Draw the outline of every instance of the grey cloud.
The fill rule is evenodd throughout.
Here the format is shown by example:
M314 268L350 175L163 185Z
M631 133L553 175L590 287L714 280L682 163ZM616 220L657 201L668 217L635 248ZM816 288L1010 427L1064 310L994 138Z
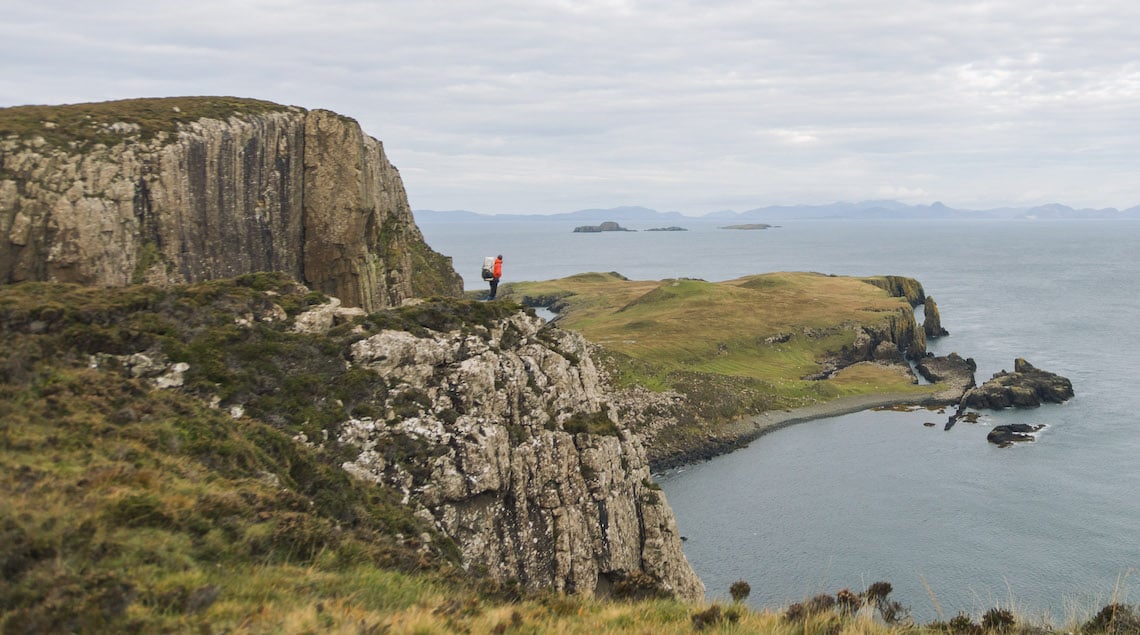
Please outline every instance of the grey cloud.
M325 106L356 118L385 145L404 175L414 206L489 211L562 211L579 207L637 204L696 212L725 207L874 197L889 191L921 203L936 199L958 205L1019 203L1031 191L1043 202L1129 207L1140 203L1140 185L1132 175L1140 133L1140 44L1131 27L1140 23L1140 6L1122 2L1042 5L1024 0L955 3L828 0L687 2L619 0L435 1L133 2L27 2L6 9L0 32L0 56L9 66L0 82L0 104L82 101L164 94L239 94L315 108Z

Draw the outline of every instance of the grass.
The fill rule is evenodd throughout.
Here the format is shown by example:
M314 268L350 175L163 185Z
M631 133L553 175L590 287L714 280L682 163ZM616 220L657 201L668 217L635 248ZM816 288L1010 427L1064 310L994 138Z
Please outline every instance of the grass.
M324 299L278 274L255 274L231 280L164 289L141 286L107 290L39 283L0 287L0 574L0 632L471 633L984 633L985 614L939 625L888 624L870 610L844 613L816 597L780 611L755 611L741 604L690 605L630 587L629 599L609 601L549 593L524 594L512 584L495 585L459 566L456 547L410 512L401 492L352 480L340 466L344 456L297 441L299 434L315 433L312 421L332 421L360 407L381 413L395 402L374 374L344 369L344 351L355 339L382 327L416 332L461 329L477 337L491 321L521 309L508 301L484 303L445 299L373 314L319 337L292 333L282 321L258 321L275 303L291 316ZM123 361L138 353L191 361L182 390L156 390ZM1067 631L1106 632L1133 618L1132 607L1074 620ZM580 414L567 427L606 435L616 431L605 412ZM758 379L719 374L702 386L742 396ZM415 463L433 448L399 443L381 450L388 460ZM836 375L835 388L879 381L875 370L855 365ZM247 415L234 418L226 409L242 403ZM412 410L424 406L413 393L403 403ZM254 324L235 330L235 319L253 316ZM663 382L676 381L684 370L662 374Z
M77 149L87 148L98 144L113 145L135 135L142 141L152 138L163 132L171 133L177 130L178 125L204 118L225 120L230 117L285 110L289 107L265 101L232 97L170 97L166 98L147 98L102 102L61 105L27 105L0 109L0 140L13 136L23 140L40 137L50 146ZM132 125L127 127L116 127L117 122Z
M622 381L641 384L654 389L678 387L666 377L677 371L752 380L757 387L772 391L773 403L792 403L874 392L924 393L930 389L913 385L910 377L865 364L824 380L803 379L821 371L824 361L854 344L856 334L851 325L862 325L877 332L890 333L893 321L910 309L909 302L861 279L808 273L772 273L719 283L692 280L630 281L617 274L589 273L553 281L504 284L506 293L526 304L550 304L560 311L560 325L582 332L588 339L631 361L619 372Z

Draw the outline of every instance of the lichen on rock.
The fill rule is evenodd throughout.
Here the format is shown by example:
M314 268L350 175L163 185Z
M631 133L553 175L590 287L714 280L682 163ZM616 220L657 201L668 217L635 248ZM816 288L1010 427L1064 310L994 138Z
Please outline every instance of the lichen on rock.
M646 454L639 438L614 422L603 384L582 337L544 324L541 319L519 312L491 324L420 337L406 331L384 330L352 345L351 362L376 372L392 385L383 420L351 419L340 426L339 443L356 449L356 456L343 467L357 477L402 488L408 502L458 544L465 563L502 582L517 581L527 588L606 595L614 582L634 573L650 575L665 590L692 601L703 596L703 587L684 558L673 515L659 489L651 484ZM574 432L583 412L611 423L592 432Z

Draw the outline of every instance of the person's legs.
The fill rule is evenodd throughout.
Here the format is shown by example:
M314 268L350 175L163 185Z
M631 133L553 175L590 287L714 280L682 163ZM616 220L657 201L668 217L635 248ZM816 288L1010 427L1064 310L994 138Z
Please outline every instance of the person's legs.
M497 293L498 279L492 279L489 281L490 287L490 293L488 299L495 299Z

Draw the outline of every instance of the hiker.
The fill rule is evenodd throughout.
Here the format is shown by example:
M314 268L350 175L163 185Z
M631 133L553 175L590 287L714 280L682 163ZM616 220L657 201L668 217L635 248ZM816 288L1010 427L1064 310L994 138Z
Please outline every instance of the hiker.
M495 299L497 293L497 289L502 272L502 266L503 258L501 254L499 254L494 261L491 273L492 275L489 280L490 292L487 300L491 300Z

